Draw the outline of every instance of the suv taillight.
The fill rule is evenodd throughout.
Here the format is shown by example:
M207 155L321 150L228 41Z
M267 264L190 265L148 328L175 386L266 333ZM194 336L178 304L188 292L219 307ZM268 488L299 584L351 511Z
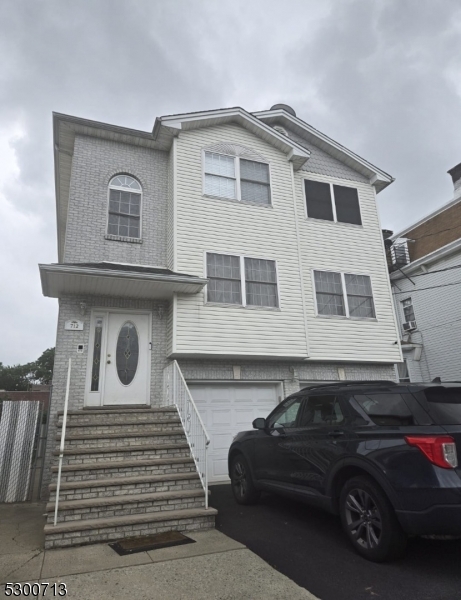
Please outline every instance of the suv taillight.
M409 445L417 447L432 463L440 467L448 469L452 469L458 467L456 444L454 440L451 436L405 436L405 440Z

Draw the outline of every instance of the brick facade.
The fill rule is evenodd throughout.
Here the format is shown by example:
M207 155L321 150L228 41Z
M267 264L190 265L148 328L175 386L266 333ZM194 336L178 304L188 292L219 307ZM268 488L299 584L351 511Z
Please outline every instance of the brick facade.
M461 238L461 201L451 207L436 215L417 227L405 233L405 237L415 241L408 243L408 248L411 262L412 262L452 242Z
M167 266L167 238L168 153L160 151L115 142L77 135L75 141L70 190L64 259L68 263L109 261L158 266ZM138 179L142 187L142 204L141 243L128 243L111 239L106 239L108 207L108 186L111 178L120 173L128 174Z

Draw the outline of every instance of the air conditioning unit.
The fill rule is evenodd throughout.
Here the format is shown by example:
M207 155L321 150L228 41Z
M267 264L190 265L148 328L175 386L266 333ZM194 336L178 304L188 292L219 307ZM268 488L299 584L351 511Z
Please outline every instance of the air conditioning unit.
M416 321L409 321L404 323L403 324L403 330L406 331L411 331L416 329Z

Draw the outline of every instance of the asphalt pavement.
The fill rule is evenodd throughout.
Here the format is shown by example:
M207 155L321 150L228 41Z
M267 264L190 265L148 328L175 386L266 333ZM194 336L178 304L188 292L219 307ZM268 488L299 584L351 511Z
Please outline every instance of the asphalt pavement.
M233 499L230 485L211 486L210 504L219 511L216 522L217 529L246 546L280 572L322 600L461 600L461 540L438 540L415 538L410 540L405 557L397 562L382 564L371 563L357 555L349 544L341 529L339 518L297 502L269 494L263 494L259 504L251 506L240 506Z

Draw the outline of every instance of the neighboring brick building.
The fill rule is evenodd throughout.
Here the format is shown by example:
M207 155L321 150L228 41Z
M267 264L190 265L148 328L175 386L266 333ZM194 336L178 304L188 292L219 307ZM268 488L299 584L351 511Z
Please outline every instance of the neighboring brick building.
M404 363L401 367L401 377L415 381L429 381L438 376L445 380L461 380L461 304L460 300L461 284L461 163L448 171L452 178L454 186L453 198L429 215L392 237L393 245L389 251L392 286L397 316L400 326Z

